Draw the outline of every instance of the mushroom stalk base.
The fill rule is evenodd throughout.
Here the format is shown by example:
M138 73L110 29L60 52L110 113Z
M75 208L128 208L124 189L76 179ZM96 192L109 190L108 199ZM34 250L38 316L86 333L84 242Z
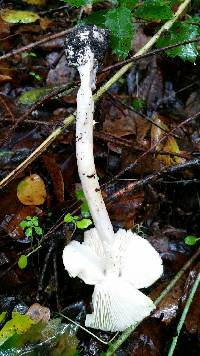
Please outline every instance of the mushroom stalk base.
M97 175L94 162L93 149L93 122L94 104L92 96L92 89L95 74L93 56L92 52L90 58L85 64L78 67L81 80L81 85L77 95L77 110L76 133L76 151L78 170L83 190L88 203L91 215L98 233L104 243L111 244L114 240L114 234L113 229L105 204L103 200Z

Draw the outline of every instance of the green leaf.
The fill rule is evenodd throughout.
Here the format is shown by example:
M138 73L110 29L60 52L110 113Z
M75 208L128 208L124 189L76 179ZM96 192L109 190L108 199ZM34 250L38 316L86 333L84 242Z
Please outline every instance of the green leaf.
M30 227L25 230L25 234L27 237L31 237L32 235L32 227Z
M20 104L26 105L30 105L34 104L37 100L41 98L50 92L53 89L47 88L35 88L37 89L32 89L21 94L18 99Z
M69 213L65 215L64 218L64 222L68 223L73 222L74 222L73 216Z
M200 16L194 16L192 17L191 17L184 22L186 22L192 24L200 24ZM200 2L199 3L200 5Z
M33 227L34 225L35 227L39 226L39 224L38 220L34 220L36 221L32 220Z
M143 98L135 98L132 102L132 107L136 110L140 110L144 108L145 102Z
M35 233L38 235L42 235L43 233L43 229L42 228L38 226L39 227L34 227Z
M40 17L40 16L34 12L17 10L5 9L0 12L0 15L3 20L8 23L32 23L41 18Z
M89 206L88 208L88 204L86 201L82 203L81 206L81 214L84 218L88 218L90 215Z
M23 52L21 55L21 56L23 59L29 57L37 57L37 55L33 52Z
M21 269L23 269L27 267L28 260L26 255L21 255L18 260L18 267Z
M133 9L136 4L137 4L138 0L120 0L119 3L120 6L123 6L130 9Z
M76 189L75 194L75 195L77 199L77 200L81 200L82 201L86 200L84 193L82 189Z
M124 59L128 54L131 48L133 35L133 27L131 11L127 8L123 7L119 7L121 8L112 9L107 12L105 24L107 28L111 31L111 46L114 53L120 58Z
M23 315L17 312L13 312L12 315L12 319L8 321L7 322L1 330L0 333L0 345L1 345L9 338L16 333L19 334L23 333L24 332L30 328L34 323L27 315ZM0 321L2 321L5 316L6 313L4 311L0 316Z
M199 28L186 22L182 23L183 22L178 22L173 25L173 26L169 32L159 39L157 43L157 47L160 48L173 44L184 41L192 39L198 36L199 32ZM190 43L192 44L182 45L170 50L165 51L169 56L173 58L177 56L184 60L186 60L190 61L194 63L197 57L198 53L197 48L197 44L195 43Z
M76 224L77 228L81 229L85 229L91 225L92 223L93 222L89 219L83 219L81 220L76 222Z
M105 16L107 12L107 10L98 10L100 11L95 11L85 19L84 18L83 23L90 24L95 24L97 26L101 27L105 27Z
M28 221L24 220L20 222L19 226L23 228L27 227L27 222Z
M84 6L91 3L93 1L87 0L64 0L64 2L78 8L79 7Z
M137 17L146 19L151 20L166 20L171 18L173 14L173 13L169 5L169 1L163 0L145 0L143 4L136 10L135 14Z
M190 235L188 236L187 236L184 240L186 244L192 246L196 244L199 239L200 241L200 238L195 237L197 236Z
M3 356L27 355L32 356L40 355L63 356L78 356L78 352L77 350L79 341L75 335L75 333L70 326L62 322L60 318L52 319L46 324L41 321L35 324L31 325L28 330L20 334L15 334L12 336L1 346L0 355Z
M89 207L82 189L78 189L75 191L75 195L78 200L82 201L81 208L81 214L84 218L88 218L90 215Z
M26 221L26 226L28 227L32 227L34 225L32 221L33 220L29 221Z
M42 80L42 77L37 73L33 71L30 71L29 74L35 78L35 79L39 81Z

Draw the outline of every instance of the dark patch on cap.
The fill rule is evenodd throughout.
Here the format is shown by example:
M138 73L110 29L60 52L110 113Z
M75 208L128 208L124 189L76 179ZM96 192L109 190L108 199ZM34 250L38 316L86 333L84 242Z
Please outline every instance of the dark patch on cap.
M99 63L103 61L104 56L108 46L108 30L103 29L98 27L94 25L82 25L77 27L71 32L69 34L66 39L65 44L65 52L68 64L72 66L78 66L82 64L85 64L87 59L85 58L87 53L88 46L94 54L95 60Z

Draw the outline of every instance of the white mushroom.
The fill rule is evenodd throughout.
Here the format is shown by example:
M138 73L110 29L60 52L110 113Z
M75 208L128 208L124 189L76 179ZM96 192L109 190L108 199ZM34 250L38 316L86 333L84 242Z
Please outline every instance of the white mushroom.
M93 150L93 121L94 103L92 97L92 90L95 86L95 78L98 61L102 59L106 45L107 36L106 31L95 26L79 26L67 40L66 56L69 64L77 66L80 74L81 84L77 97L76 142L76 150L78 169L83 190L88 203L95 227L85 232L83 244L73 240L66 246L63 252L63 263L71 277L80 277L85 283L95 286L92 298L93 313L86 316L86 326L107 331L121 331L131 325L144 319L155 307L151 299L137 289L151 286L161 275L163 270L160 256L147 240L132 232L121 229L115 234L101 193L94 163Z

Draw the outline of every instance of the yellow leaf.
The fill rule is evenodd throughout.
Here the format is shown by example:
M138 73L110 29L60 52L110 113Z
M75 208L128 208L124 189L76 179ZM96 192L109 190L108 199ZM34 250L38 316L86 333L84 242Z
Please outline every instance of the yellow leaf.
M6 323L0 332L0 345L1 345L9 338L16 333L19 334L21 334L25 332L35 323L29 316L25 315L23 315L17 312L13 312L12 315L12 319L6 322ZM2 321L7 313L4 312L0 314L0 321Z
M44 6L46 4L46 0L24 0L22 1L28 4L33 5Z
M156 147L156 151L160 151L179 154L181 152L175 138L171 136L168 137L165 141L160 144L158 143L169 130L167 126L163 121L159 115L155 114L152 119L156 125L158 125L159 126L152 125L151 132L151 146L154 146L157 142L158 144ZM168 166L185 162L185 159L182 158L178 156L173 155L164 155L158 154L156 158L160 161L163 162L164 165Z
M21 203L25 205L41 205L43 204L45 200L47 195L45 185L43 180L40 176L36 174L33 174L25 178L18 184L17 191L17 196Z
M0 11L0 15L3 20L8 23L14 23L12 24L21 23L32 23L41 18L40 17L37 13L36 13L28 11L14 10L5 9Z

